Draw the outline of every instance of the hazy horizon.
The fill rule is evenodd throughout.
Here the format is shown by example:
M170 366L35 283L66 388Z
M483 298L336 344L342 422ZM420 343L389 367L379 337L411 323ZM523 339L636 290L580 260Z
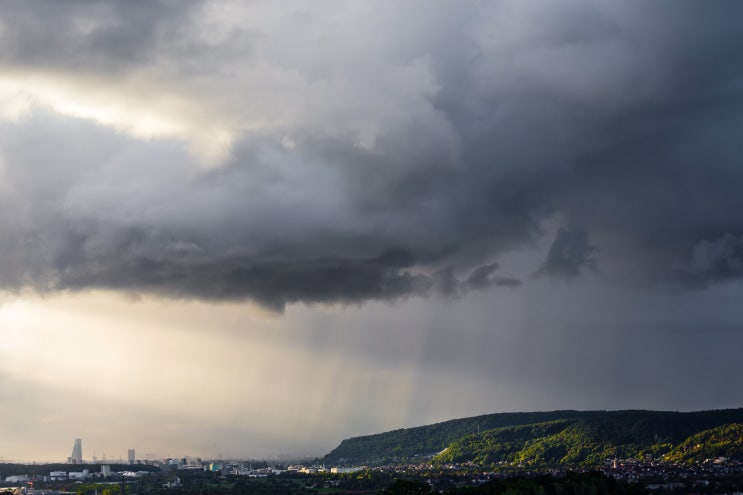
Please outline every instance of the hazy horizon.
M340 440L330 449L326 452L318 453L283 453L270 455L244 456L226 456L219 454L212 456L190 454L186 455L168 455L150 452L144 453L136 452L136 458L137 463L145 461L161 461L169 459L208 460L230 460L263 461L279 463L310 461L317 458L322 458L340 444L345 438ZM70 462L69 459L60 460L56 459L8 459L0 457L0 463L51 464L86 465L111 464L129 464L126 451L122 454L106 455L105 451L98 454L94 451L88 454L85 450L85 443L83 443L83 463ZM413 428L432 425L437 423L428 423L419 425L409 425L394 427L390 430L368 433L367 435L381 434L400 429ZM484 415L495 414L547 412L556 411L503 411L492 413L487 413ZM670 412L705 412L708 410L675 410ZM481 416L475 416L445 419L442 422ZM621 410L613 409L601 411L616 412ZM654 412L663 412L658 409L653 409ZM726 409L741 409L738 407ZM100 441L94 443L100 446ZM589 410L580 410L584 412Z
M135 450L173 456L254 457L327 453L344 438L494 412L570 409L702 410L741 407L739 362L743 339L743 169L739 142L743 124L743 64L740 2L592 0L407 1L402 3L196 0L149 2L8 0L0 12L0 454L3 459L67 459L74 438L83 438L85 457Z

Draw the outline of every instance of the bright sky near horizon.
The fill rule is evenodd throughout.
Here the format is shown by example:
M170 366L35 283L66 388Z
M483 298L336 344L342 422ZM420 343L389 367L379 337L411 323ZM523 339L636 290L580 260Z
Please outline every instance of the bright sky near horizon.
M738 2L546 0L361 2L158 0L148 2L9 0L0 11L0 455L3 460L65 460L79 437L85 459L125 457L129 447L140 455L252 457L325 454L346 437L491 412L527 410L648 408L682 410L741 407L739 363L743 340L743 176L739 140L743 126L742 4Z

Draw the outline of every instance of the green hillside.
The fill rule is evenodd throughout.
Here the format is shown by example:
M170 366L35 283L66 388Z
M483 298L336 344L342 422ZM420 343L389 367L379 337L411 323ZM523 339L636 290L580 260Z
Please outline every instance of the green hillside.
M743 424L733 423L706 430L691 436L681 443L665 456L665 460L672 462L701 462L707 459L714 459L720 457L724 457L743 460Z
M427 459L434 455L434 462L473 462L483 465L496 465L500 463L559 464L596 464L612 458L641 457L649 453L656 457L670 452L688 438L701 432L731 423L743 422L743 409L733 409L685 413L656 411L558 411L535 413L503 413L449 421L432 425L393 431L375 435L347 439L323 459L327 464L368 464Z
M541 438L556 435L573 424L573 420L559 420L550 422L493 429L479 434L470 435L454 441L442 452L434 457L434 461L446 463L474 462L481 465L490 465L505 462L516 462L521 451Z
M674 431L673 424L656 415L643 412L623 412L618 414L612 413L599 417L551 422L492 430L478 435L471 435L453 442L445 451L433 459L438 462L474 462L481 465L495 465L501 463L557 464L597 464L612 458L636 457L651 452L655 454L667 452L672 446L673 440L684 437Z
M559 420L584 418L603 413L599 411L569 411L562 411L517 413L501 413L451 420L431 425L396 430L388 432L343 440L339 446L322 459L327 464L363 464L382 463L403 460L411 460L422 457L435 455L454 441L471 434L508 426L515 426Z

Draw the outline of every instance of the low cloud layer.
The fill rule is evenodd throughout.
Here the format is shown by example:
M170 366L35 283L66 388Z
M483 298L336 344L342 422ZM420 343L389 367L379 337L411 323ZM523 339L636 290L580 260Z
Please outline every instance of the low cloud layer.
M409 2L399 6L334 3L122 2L8 2L0 16L0 288L12 292L30 288L42 292L102 288L208 300L251 299L274 309L295 302L361 302L433 294L456 295L493 287L516 288L534 273L573 279L598 270L606 283L679 286L694 290L740 279L743 194L738 140L743 128L743 60L739 2L571 2ZM517 268L503 260L526 249L534 254Z
M536 274L568 278L578 277L586 269L595 269L595 261L594 254L597 248L590 244L587 232L575 226L559 229L555 238L551 245L544 263Z

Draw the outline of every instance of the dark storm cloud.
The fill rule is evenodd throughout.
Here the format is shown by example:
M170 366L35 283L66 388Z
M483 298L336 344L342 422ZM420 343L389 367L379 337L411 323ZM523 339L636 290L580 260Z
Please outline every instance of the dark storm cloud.
M497 286L513 288L519 287L522 283L522 281L512 277L495 276L494 283Z
M99 287L210 299L253 299L274 308L292 302L356 302L437 293L451 296L492 287L517 287L528 272L574 278L596 265L605 276L648 284L690 284L697 287L740 278L743 195L738 139L743 129L743 64L740 2L654 2L411 2L401 6L323 6L189 2L72 2L10 2L0 15L0 62L13 72L72 77L82 89L94 86L132 99L141 90L148 95L141 107L173 110L175 121L210 117L204 127L169 140L139 141L94 125L53 115L39 105L25 119L2 123L2 286L7 289L73 290ZM228 156L212 169L200 168L179 141L207 137L215 121L232 135ZM514 273L501 257L523 249L536 250L553 234L549 225L581 225L560 230L546 253L533 255L531 267L506 277L495 270Z
M487 287L496 282L493 276L494 272L497 270L499 265L495 262L490 264L481 266L474 270L467 279L467 286L474 289L479 289Z
M477 267L473 270L464 278L457 277L453 268L449 266L435 272L431 278L430 288L432 292L449 298L462 296L470 291L486 289L493 286L497 286L515 288L521 285L521 281L512 277L500 276L495 273L499 267L499 262L487 264Z
M108 261L104 272L98 271L87 272L86 266L70 270L70 276L63 275L58 282L59 286L74 289L94 286L126 290L132 287L176 297L195 297L214 300L230 300L250 298L271 308L282 310L285 304L298 301L358 303L368 299L394 299L413 294L427 292L431 285L429 277L407 273L380 263L375 259L350 260L341 258L311 259L296 261L271 261L260 258L230 258L180 263L172 259L160 260L138 257L131 260L124 260L118 265Z
M588 233L576 226L572 226L558 229L557 235L551 245L544 263L537 273L557 277L571 278L580 275L584 269L596 269L596 263L593 256L597 248L590 244Z
M682 267L690 277L692 281L704 281L711 283L737 278L743 276L743 235L737 237L726 232L723 236L710 240L701 240L694 245L688 266Z

